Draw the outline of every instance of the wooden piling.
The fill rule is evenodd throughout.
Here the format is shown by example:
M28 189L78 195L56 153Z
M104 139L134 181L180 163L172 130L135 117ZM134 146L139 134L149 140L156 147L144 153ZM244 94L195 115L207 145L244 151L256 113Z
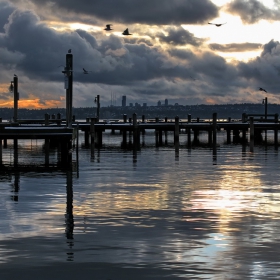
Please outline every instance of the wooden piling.
M252 117L250 117L250 151L253 152L254 144L254 118Z
M2 160L3 162L2 157L3 153L2 155L3 152L2 150L3 146L2 143L2 139L0 139L0 165L2 165Z
M175 122L174 137L174 143L175 145L178 141L179 143L179 118L177 115L175 118Z
M138 146L138 145L140 142L139 135L139 131L137 123L137 117L136 113L133 113L133 142L134 146Z
M213 113L213 118L212 116L213 120L212 128L213 130L213 146L216 146L217 142L217 113Z
M278 131L277 127L274 131L274 144L277 149L278 147ZM278 114L275 114L274 121L276 123L278 123Z
M49 165L49 161L50 145L50 140L49 138L45 138L45 166L48 167Z

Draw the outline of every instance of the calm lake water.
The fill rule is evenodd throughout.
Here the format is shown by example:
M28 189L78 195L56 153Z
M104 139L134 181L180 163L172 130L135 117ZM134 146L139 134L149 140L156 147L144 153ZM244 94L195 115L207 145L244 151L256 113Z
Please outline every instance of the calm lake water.
M200 139L202 144L188 148L186 144L187 135L180 135L180 146L175 149L172 142L172 134L168 135L170 142L156 148L154 133L148 131L142 141L142 147L138 151L120 149L121 134L112 135L107 130L103 137L104 147L92 154L89 148L84 146L83 134L80 134L78 161L73 149L73 170L49 169L37 168L26 170L0 172L0 279L32 279L40 275L39 279L73 279L80 274L82 279L118 280L125 279L280 279L280 190L279 153L270 141L274 135L268 135L268 145L256 145L252 153L248 145L225 144L227 135L221 131L218 135L218 146L215 154L207 145L207 135L202 135ZM43 143L35 140L20 140L18 164L25 166L44 163ZM13 145L8 141L8 147L3 150L4 165L13 164ZM56 161L57 153L54 149L50 155L50 163Z

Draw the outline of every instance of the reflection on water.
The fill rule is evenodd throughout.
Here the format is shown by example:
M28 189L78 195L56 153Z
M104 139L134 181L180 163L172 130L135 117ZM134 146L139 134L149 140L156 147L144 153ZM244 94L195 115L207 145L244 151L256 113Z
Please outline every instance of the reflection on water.
M54 262L62 263L71 261L72 263L101 262L116 264L124 267L143 266L150 266L166 270L177 275L191 277L195 279L276 279L279 274L279 241L280 225L279 221L280 203L280 196L278 164L278 151L272 146L256 146L253 154L247 146L222 144L224 136L220 136L220 142L215 151L207 146L203 147L198 146L186 147L183 137L179 146L175 147L168 143L157 147L153 145L154 135L147 133L144 147L137 149L119 149L121 135L104 135L105 148L93 152L85 146L79 150L79 174L72 170L33 171L0 171L0 264L23 265L32 267ZM19 160L28 154L31 161L38 161L41 155L30 153L30 144L25 149L23 143L20 150Z

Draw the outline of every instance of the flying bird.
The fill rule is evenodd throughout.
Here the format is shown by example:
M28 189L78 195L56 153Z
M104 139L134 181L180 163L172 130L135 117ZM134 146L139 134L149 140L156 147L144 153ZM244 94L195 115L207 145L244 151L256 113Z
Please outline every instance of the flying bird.
M264 89L260 87L259 86L259 90L262 91L266 92L266 93L268 92Z
M93 71L89 71L84 68L83 69L83 73L86 74L90 74L88 73Z
M218 27L222 26L223 25L227 23L211 23L209 22L208 24L217 26Z
M107 24L105 29L104 30L108 31L113 30L111 27L112 24Z
M130 34L128 28L125 30L124 30L122 34L125 35L133 35L131 34Z

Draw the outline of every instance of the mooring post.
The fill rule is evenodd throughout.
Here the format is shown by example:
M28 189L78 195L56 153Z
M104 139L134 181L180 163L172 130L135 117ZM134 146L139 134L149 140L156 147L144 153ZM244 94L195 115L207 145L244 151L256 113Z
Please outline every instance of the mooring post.
M139 135L139 131L137 123L137 114L135 113L133 113L133 142L134 146L137 146L140 142Z
M45 166L49 166L49 161L50 145L50 140L49 138L45 138Z
M125 125L122 131L123 140L122 143L123 147L126 147L127 143L127 132L126 127ZM124 124L127 123L127 115L125 114L123 114L123 120Z
M191 114L188 114L188 123L191 123Z
M45 120L44 118L45 122L45 126L48 126L49 124L49 114L45 114Z
M61 118L61 114L59 113L57 113L57 125L60 126L62 121Z
M177 116L175 117L175 121L174 136L174 143L175 145L178 141L179 143L179 117Z
M71 52L71 50L70 49L66 55L66 66L64 67L64 71L62 71L65 77L66 100L66 126L69 128L73 127L72 126L72 112L73 92L73 56Z
M226 129L227 135L227 144L230 144L231 142L231 131L228 127L228 129ZM231 117L228 117L228 121L230 124L231 120Z
M252 117L250 117L250 151L253 152L254 144L254 118Z
M18 139L14 139L14 167L17 167L18 165Z
M145 123L145 115L142 115L142 123ZM142 135L145 135L145 129L142 129L141 133L142 131Z
M213 146L216 146L217 140L217 113L213 113Z
M275 148L278 148L278 130L279 129L275 128L274 133L274 142ZM278 123L278 114L275 114L274 121L276 123Z
M84 138L85 146L88 146L89 144L89 139L90 131L90 127L89 130L85 129L84 134ZM90 118L86 118L86 123L90 123Z
M2 163L2 152L3 154L2 150L3 146L2 143L2 139L0 139L0 166Z
M243 129L242 130L242 142L245 143L246 143L246 135L247 129L245 128ZM247 121L247 117L246 113L243 113L242 116L242 123L246 123Z
M159 131L156 127L155 132L156 147L157 146L159 146ZM155 123L158 123L159 121L159 117L156 117L155 119Z
M14 122L17 122L18 118L18 102L19 98L18 87L18 78L15 74L13 80L11 83L11 89L13 89L14 97L14 118L13 116ZM13 83L13 87L12 85Z
M90 135L91 151L93 151L95 147L95 137L96 139L95 125L97 122L98 121L97 118L91 118L90 127Z
M167 138L168 132L166 129L164 132L165 142L166 145L167 143ZM166 116L165 118L165 123L169 122L168 121L168 119Z

